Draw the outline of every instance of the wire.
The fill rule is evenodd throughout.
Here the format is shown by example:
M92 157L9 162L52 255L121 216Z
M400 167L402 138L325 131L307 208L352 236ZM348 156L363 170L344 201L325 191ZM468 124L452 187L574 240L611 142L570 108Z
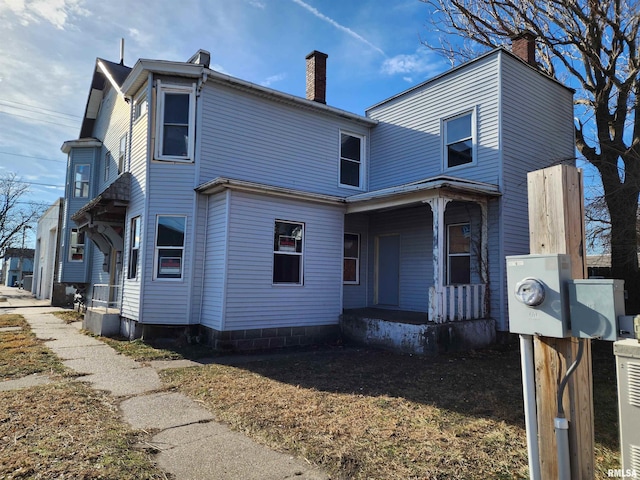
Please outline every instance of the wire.
M558 418L565 418L564 410L562 402L563 398L564 390L569 379L569 378L574 372L577 368L582 358L584 347L584 339L580 337L578 351L576 359L568 369L564 377L560 383L558 390L557 398Z
M13 100L0 99L0 102L6 102L29 107L49 112L58 113L62 115L66 115L71 117L82 118L82 117L77 115L58 111L56 110L49 109L30 104L25 103L17 102Z
M73 117L71 118L65 118L68 120L73 120L73 118L79 118L83 118L76 115L69 114L48 109L25 104L22 104L18 102L6 101L0 100L0 105L19 110L21 110L38 114L45 114L51 116L58 116L62 118L69 117ZM29 108L20 107L14 105L10 105L10 103L15 103L19 105L24 105Z
M72 125L62 124L58 122L44 120L22 115L17 114L8 112L0 111L1 114L4 114L17 117L29 119L35 121L57 125L62 127L73 128L78 128L78 126L76 125Z
M0 151L0 154L9 155L28 158L41 160L46 161L62 163L66 163L66 160L62 160L49 159L41 157L26 155L3 151Z

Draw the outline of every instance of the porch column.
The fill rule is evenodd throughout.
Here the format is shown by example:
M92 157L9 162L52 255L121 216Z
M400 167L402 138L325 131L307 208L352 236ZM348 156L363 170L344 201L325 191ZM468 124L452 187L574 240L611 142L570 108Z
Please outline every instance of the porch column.
M444 310L444 297L443 293L444 279L445 241L445 221L444 217L446 206L450 199L439 197L435 197L426 201L431 207L433 218L433 253L432 251L434 279L433 288L430 292L429 299L429 309L428 316L429 320L441 323Z
M478 202L481 210L481 228L480 251L481 262L480 267L480 274L481 280L484 285L484 293L481 298L480 313L481 317L485 317L489 310L488 298L489 280L488 249L488 203L486 199Z

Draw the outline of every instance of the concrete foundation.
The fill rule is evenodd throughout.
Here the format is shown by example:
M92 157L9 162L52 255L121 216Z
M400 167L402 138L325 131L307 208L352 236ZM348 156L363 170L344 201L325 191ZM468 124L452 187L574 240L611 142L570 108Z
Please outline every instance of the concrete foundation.
M494 343L496 339L495 321L491 319L470 320L437 324L432 323L422 324L403 323L399 321L391 321L352 314L343 314L341 318L341 328L344 339L360 344L396 352L426 356L433 356L447 352L466 351L486 347Z
M120 317L118 311L105 311L104 309L96 310L88 308L85 313L83 323L82 325L84 329L96 335L111 337L119 335L120 331Z

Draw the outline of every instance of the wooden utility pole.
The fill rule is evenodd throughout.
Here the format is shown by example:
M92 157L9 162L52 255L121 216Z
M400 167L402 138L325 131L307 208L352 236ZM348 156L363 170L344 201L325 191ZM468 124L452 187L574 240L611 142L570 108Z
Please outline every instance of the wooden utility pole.
M586 272L584 213L582 171L574 167L562 165L528 173L529 224L530 228L530 254L553 254L558 253L570 255L573 278L584 278ZM558 469L554 423L557 412L557 399L558 385L577 356L578 338L553 338L534 336L534 352L541 477L545 480L558 479ZM585 340L582 362L571 377L564 394L563 401L565 415L569 422L569 438L571 457L571 480L586 480L594 478L594 433L591 345L589 340Z

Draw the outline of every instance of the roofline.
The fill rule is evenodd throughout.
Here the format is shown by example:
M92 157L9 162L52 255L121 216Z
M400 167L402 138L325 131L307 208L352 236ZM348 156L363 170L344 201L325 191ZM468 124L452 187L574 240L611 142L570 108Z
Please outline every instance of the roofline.
M500 54L506 54L531 69L538 74L550 80L573 93L575 93L575 89L571 88L525 61L503 46L499 46L473 59L456 66L418 84L377 103L365 109L366 113L385 104L443 78L468 67L490 56Z
M205 81L209 80L235 88L253 93L298 107L321 111L330 115L341 117L368 126L377 126L378 121L370 118L290 94L258 85L205 67L203 65L159 60L140 59L134 66L129 76L122 86L122 90L126 96L132 96L147 78L144 72L150 72L158 74L174 75L193 78L201 78Z
M265 184L222 177L218 177L196 187L194 191L207 195L218 193L226 189L263 194L280 197L294 198L298 200L310 201L316 203L330 204L339 206L344 204L345 202L343 197L315 193L299 190Z
M94 138L82 138L84 139L69 140L64 142L61 147L61 151L66 154L70 153L71 148L85 148L100 147L102 146L102 142Z

